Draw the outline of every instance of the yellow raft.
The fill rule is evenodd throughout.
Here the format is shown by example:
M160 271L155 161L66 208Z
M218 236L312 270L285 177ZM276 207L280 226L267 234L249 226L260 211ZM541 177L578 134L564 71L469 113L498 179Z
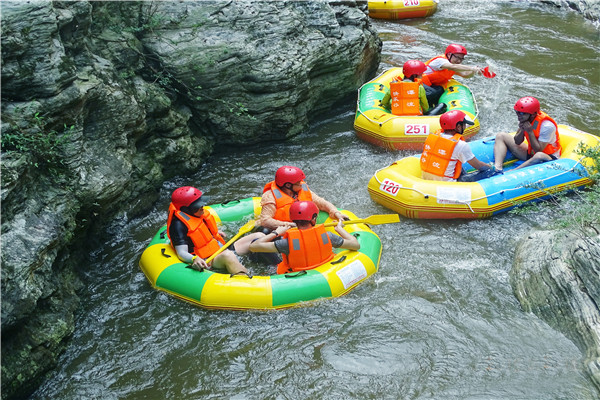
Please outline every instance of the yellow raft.
M194 304L207 308L222 309L278 309L291 307L303 302L324 298L338 297L346 294L378 270L381 253L381 240L366 224L358 223L345 225L345 229L356 237L362 247L357 251L334 249L336 256L330 261L312 270L280 275L250 277L209 271L200 272L191 269L177 257L166 234L166 226L161 227L143 253L139 262L140 267L153 287ZM244 219L255 218L260 214L260 197L254 197L206 207L215 217L218 223L236 222ZM320 212L317 223L331 222L327 214ZM342 211L352 219L358 219L352 212ZM333 227L325 229L333 232Z
M427 17L433 15L436 11L439 0L368 0L369 17L383 19L402 19Z
M600 144L600 138L590 134L565 125L558 125L562 150L560 159L529 166L516 170L510 170L518 162L511 154L505 162L504 174L474 182L449 182L425 180L421 178L420 154L404 158L376 172L368 184L368 191L374 201L406 217L423 219L484 218L509 210L519 205L539 199L546 198L555 193L591 184L589 170L594 164L590 158L581 157L576 151L580 143L592 147ZM494 137L469 142L470 147L477 158L484 162L493 162Z
M381 105L381 101L386 93L390 91L389 84L396 75L402 77L402 68L391 68L372 80L364 84L358 91L357 109L355 117L354 128L358 137L370 143L393 150L416 150L421 151L427 135L440 129L439 115L429 116L401 116L393 115L390 110ZM456 110L463 111L475 124L466 128L463 136L467 139L479 132L480 128L477 105L470 89L465 85L453 79L444 85L445 91L439 100L447 105L447 111Z

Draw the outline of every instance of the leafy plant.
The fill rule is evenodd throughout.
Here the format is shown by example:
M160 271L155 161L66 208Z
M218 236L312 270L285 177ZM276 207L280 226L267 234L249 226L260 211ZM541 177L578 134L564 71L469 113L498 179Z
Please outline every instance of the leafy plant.
M47 129L47 124L43 116L36 112L32 117L31 123L27 128L23 128L16 124L10 124L14 128L2 134L1 140L2 152L9 153L13 152L27 155L27 164L31 167L39 169L45 169L52 174L60 173L64 168L64 163L62 157L64 146L68 144L70 138L74 130L74 125L68 126L64 123L61 131L52 130Z

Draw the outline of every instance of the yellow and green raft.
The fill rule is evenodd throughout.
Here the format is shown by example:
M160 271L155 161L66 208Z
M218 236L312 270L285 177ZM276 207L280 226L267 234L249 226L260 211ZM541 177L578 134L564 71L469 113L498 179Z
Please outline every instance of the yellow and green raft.
M422 151L424 143L428 135L441 129L438 115L393 115L390 109L381 104L382 99L390 90L390 82L397 76L402 77L402 68L391 68L372 80L364 84L358 91L357 108L355 116L354 127L358 137L367 142L392 150L415 150ZM477 106L471 90L465 85L453 79L443 85L444 91L438 102L447 104L447 111L458 110L463 111L475 124L466 128L463 134L464 139L468 139L478 133L480 129Z
M335 249L336 255L332 260L311 270L280 275L248 277L244 275L232 276L228 274L211 271L198 272L179 260L166 235L166 226L161 227L141 256L139 265L153 287L187 301L206 308L225 309L278 309L291 307L303 302L324 298L338 297L346 294L378 270L381 253L381 240L366 224L358 223L346 225L345 229L357 238L361 246L359 251ZM260 213L260 197L254 197L206 207L215 217L218 223L242 222L251 218L256 218ZM321 212L317 222L322 223L331 221L326 213ZM357 219L353 213L342 211L352 219Z

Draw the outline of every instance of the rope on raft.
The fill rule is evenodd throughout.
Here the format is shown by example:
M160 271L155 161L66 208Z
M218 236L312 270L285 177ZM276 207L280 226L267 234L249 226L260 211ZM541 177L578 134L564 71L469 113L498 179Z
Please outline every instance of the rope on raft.
M456 203L461 204L468 206L471 212L475 213L470 204L470 203L510 191L521 189L527 186L521 185L513 188L503 189L494 193L470 200L468 201L454 200ZM432 194L427 194L417 189L411 187L397 186L389 184L385 184L380 181L377 176L378 173L388 167L384 167L376 171L374 175L375 178L378 183L385 188L388 187L398 187L398 189L402 189L411 190L420 194L425 198L432 197L438 199L440 198ZM539 180L527 185L535 185L540 184L549 179L558 177L564 174L571 173L575 170L578 165L584 165L580 162L586 157L581 157L572 168L561 173L545 178Z

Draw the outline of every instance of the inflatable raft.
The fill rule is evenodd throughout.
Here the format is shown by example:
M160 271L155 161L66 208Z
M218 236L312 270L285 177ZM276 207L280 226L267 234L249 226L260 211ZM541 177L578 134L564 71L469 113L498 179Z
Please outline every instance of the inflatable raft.
M369 17L383 19L402 19L427 17L433 15L437 9L438 0L368 0Z
M378 270L381 253L381 240L367 225L358 223L344 226L347 231L357 237L361 247L358 251L334 249L337 254L332 260L312 270L272 276L254 276L250 278L244 275L229 276L229 274L210 271L199 272L191 269L177 258L166 234L166 225L161 227L141 256L139 265L153 287L177 297L203 307L219 309L277 309L291 307L303 302L319 299L342 296L354 288ZM214 215L218 223L235 222L257 217L260 213L260 197L255 197L232 202L205 207ZM318 223L331 222L326 213L320 212ZM342 211L352 219L357 219L355 215L347 211Z
M354 128L358 136L367 142L393 150L416 150L421 151L427 135L440 129L439 116L401 116L393 115L390 110L381 105L381 101L389 88L390 83L395 76L402 76L402 68L391 68L374 79L364 84L358 91L357 109L354 124ZM480 126L477 105L470 89L462 83L452 79L445 86L445 91L439 100L447 105L447 111L461 110L475 123L465 129L464 137L468 138L478 133Z
M539 199L547 198L553 194L591 184L588 170L593 164L592 160L579 155L575 152L581 142L592 147L600 143L598 137L565 125L559 125L562 154L560 159L526 167L518 170L511 170L518 162L510 153L505 162L504 174L474 182L448 182L425 180L421 178L420 154L404 158L383 169L377 171L368 184L368 191L374 201L406 217L426 219L485 218L511 209L519 205ZM493 162L494 137L469 142L471 149L477 158L484 162Z

